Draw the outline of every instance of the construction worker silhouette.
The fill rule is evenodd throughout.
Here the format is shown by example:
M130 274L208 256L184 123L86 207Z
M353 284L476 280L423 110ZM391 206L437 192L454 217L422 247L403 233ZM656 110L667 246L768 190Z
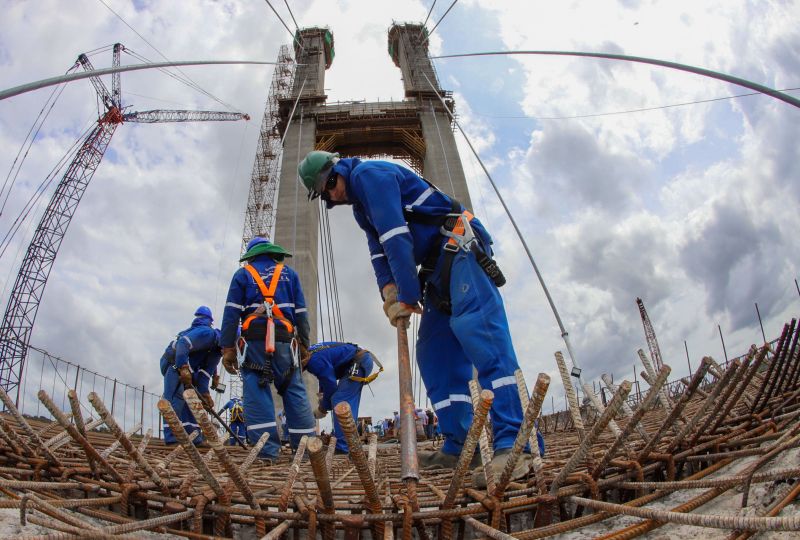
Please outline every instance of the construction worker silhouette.
M213 401L208 387L215 388L218 381L217 368L220 360L219 331L212 327L213 320L211 310L205 306L199 306L194 314L195 317L190 327L178 333L166 348L160 360L160 367L164 380L164 399L168 400L188 434L200 429L183 396L184 388L193 387L208 407L213 407ZM164 443L174 445L177 441L171 429L165 425L164 430ZM194 444L201 444L203 440L202 433L194 439Z
M245 442L247 431L245 421L244 408L241 399L237 396L233 396L217 413L221 415L223 411L230 411L229 416L229 426L239 439ZM232 446L237 444L236 440L232 435L229 439L228 444Z
M504 467L522 420L522 411L514 374L518 366L501 297L497 288L506 281L492 257L491 237L482 224L457 201L408 169L387 161L363 161L323 151L311 151L299 164L298 173L311 198L322 197L329 207L344 204L351 205L356 222L366 233L373 268L384 303L384 310L392 325L407 324L411 313L422 314L417 341L417 362L430 399L439 418L445 441L441 450L419 456L421 467L454 467L472 420L472 408L468 384L475 366L481 387L495 392L492 414L495 456L494 463L499 470ZM521 459L513 474L516 479L528 473L531 459ZM486 483L479 473L474 478L476 484Z
M349 402L354 422L358 417L362 388L376 378L378 373L371 375L375 363L380 364L372 353L351 343L339 342L319 342L308 349L308 357L304 359L306 370L318 378L322 395L318 407L314 414L317 419L321 419L340 402ZM334 413L333 418L333 433L336 438L336 453L348 453L348 446L338 419Z
M309 326L306 305L300 281L295 271L283 263L284 258L291 255L281 247L260 236L249 241L245 254L239 260L247 263L235 272L231 280L223 316L221 345L223 354L222 364L229 373L235 374L241 366L243 383L243 401L248 441L254 445L265 431L269 432L269 438L260 453L262 459L277 459L280 450L271 385L272 381L282 398L287 417L291 445L296 447L301 437L315 433L315 422L301 376L299 346L307 347L309 343ZM237 330L241 322L241 338L237 340Z

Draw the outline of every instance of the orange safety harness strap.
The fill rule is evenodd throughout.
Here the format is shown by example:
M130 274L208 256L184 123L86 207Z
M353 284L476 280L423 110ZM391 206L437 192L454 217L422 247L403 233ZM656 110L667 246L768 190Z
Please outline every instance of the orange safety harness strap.
M280 309L274 302L274 297L284 265L283 263L279 263L275 266L269 287L268 288L256 269L252 265L248 264L244 268L250 273L264 298L265 303L271 305L272 317L282 322L286 327L289 332L294 332L294 328L291 322L285 317ZM249 328L251 321L263 315L254 313L246 318L242 325L242 330L245 331Z

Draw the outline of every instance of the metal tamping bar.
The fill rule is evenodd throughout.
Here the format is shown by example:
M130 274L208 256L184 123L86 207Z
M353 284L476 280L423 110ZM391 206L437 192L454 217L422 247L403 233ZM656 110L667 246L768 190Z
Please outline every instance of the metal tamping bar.
M207 441L230 478L242 494L250 507L256 510L261 510L260 505L255 497L251 488L245 477L241 474L233 461L232 461L209 418L203 405L195 390L191 389L186 389L183 394L186 401L189 404L191 412L200 426ZM257 529L260 528L257 524Z
M491 465L493 453L485 427L486 423L484 421L484 429L480 431L479 438L479 446L482 464L487 484L487 492L492 493L495 487L495 479L493 474ZM477 381L473 379L469 381L468 385L474 410L478 408L480 402L480 398Z
M195 468L218 497L224 496L224 491L220 483L213 474L195 446L187 434L181 422L172 408L170 402L164 399L160 399L157 405L158 409L184 451ZM171 455L178 455L175 450Z
M571 381L569 372L567 370L563 355L560 351L556 351L555 357L566 395L572 420L578 434L579 440L583 440L585 436L585 429L577 399L576 393Z
M61 463L44 444L40 437L34 431L16 407L14 403L7 394L3 388L0 388L0 397L6 408L12 415L35 447L37 451L41 451L46 458L52 463L61 467Z
M597 479L614 456L624 440L631 434L633 427L639 423L647 411L651 409L659 398L660 393L672 369L668 365L664 364L660 370L648 392L622 432L614 441L611 446L607 449L600 461L591 472L592 478Z
M309 441L307 446L311 463L319 493L319 500L322 504L322 511L326 514L334 514L334 501L330 481L329 473L324 454L322 441L316 437L312 437ZM325 540L333 540L335 531L332 523L324 523L322 526L323 536Z
M37 395L41 401L54 417L84 451L88 459L89 457L93 458L103 466L111 475L116 482L124 483L124 479L108 461L100 455L87 439L80 434L75 426L68 421L64 414L52 401L45 390L40 390ZM46 448L42 445L42 449Z
M538 488L540 493L544 494L546 490L545 480L543 474L543 464L540 453L536 432L532 431L528 441L530 446L534 473ZM516 380L518 393L523 411L527 409L529 401L529 395L526 383L521 369L517 369L514 374Z
M602 381L613 395L618 389L618 388L609 375L604 373L600 376ZM646 443L649 439L649 435L643 425L637 423L636 429L639 434ZM624 402L622 408L623 416L629 418L633 416L633 412L627 402Z
M300 440L291 465L290 466L288 472L288 477L282 488L280 496L280 502L278 506L281 511L285 511L288 507L289 499L292 493L292 489L300 468L305 452L309 436L303 435Z
M686 405L693 396L694 392L700 384L705 376L709 365L706 361L702 361L700 366L693 375L688 388L676 405L662 423L659 429L641 451L637 454L636 461L641 462L646 459L666 430L671 427Z
M483 431L486 419L493 402L494 394L488 390L483 390L480 394L477 406L474 411L473 420L463 445L462 450L457 463L453 471L453 474L441 507L443 510L448 509L453 507L453 503L474 454L480 435ZM450 538L445 533L444 538Z
M333 409L348 444L349 456L355 467L365 493L367 504L373 515L382 513L381 503L374 480L370 472L367 457L360 442L350 406L348 402L344 401L337 404ZM383 522L375 522L374 527L376 537L383 537Z
M550 384L550 377L544 373L540 373L537 378L533 394L533 399L530 400L526 408L523 416L523 420L511 450L510 454L493 493L495 497L501 497L512 478L513 472L528 440L534 426L535 421L540 414L543 402Z
M405 480L410 479L417 480L419 477L418 464L415 411L412 384L412 379L407 331L405 324L407 319L402 319L397 322L398 352L398 370L400 405L400 433L401 455L401 479Z
M582 461L583 461L590 450L592 445L605 428L612 417L619 413L622 403L628 396L632 387L631 383L624 379L609 404L595 423L578 448L562 468L558 475L552 483L550 489L550 494L554 496L558 493L558 489L578 465Z
M151 480L157 485L164 495L170 495L169 487L164 483L160 476L133 444L116 422L114 418L107 409L98 395L94 392L90 392L88 396L89 401L103 420L111 432L121 444L131 458L138 464Z

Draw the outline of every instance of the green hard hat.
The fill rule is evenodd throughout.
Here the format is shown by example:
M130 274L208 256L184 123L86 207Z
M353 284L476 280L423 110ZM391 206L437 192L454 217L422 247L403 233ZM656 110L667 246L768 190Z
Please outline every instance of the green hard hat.
M255 237L248 243L246 252L240 257L240 262L245 261L262 254L269 254L275 259L279 261L283 260L284 257L291 257L292 255L281 246L270 242L266 238L260 237Z
M309 200L316 198L322 193L324 186L330 175L333 167L339 159L339 154L325 151L314 150L308 153L298 166L298 175L300 180L308 190L308 194Z

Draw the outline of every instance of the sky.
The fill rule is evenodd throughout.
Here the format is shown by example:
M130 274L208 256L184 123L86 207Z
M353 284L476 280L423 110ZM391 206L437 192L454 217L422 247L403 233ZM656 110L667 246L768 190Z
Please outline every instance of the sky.
M747 89L683 72L627 62L567 57L496 56L434 60L442 88L453 91L460 123L508 205L552 295L587 380L598 380L602 372L633 380L638 348L647 349L635 298L643 298L666 363L681 377L706 354L721 362L762 341L755 303L771 340L800 309L797 285L800 219L800 109L763 95L736 97ZM155 70L122 74L122 103L135 111L162 108L243 111L252 121L119 126L59 250L38 314L31 344L94 371L158 394L162 383L156 362L173 335L188 325L196 306L209 304L220 319L229 280L237 265L251 169L273 66L214 66L181 68L207 95ZM582 1L568 2L460 0L440 23L430 38L431 55L534 49L614 53L655 58L720 71L778 89L800 88L800 1ZM62 2L0 0L0 78L2 89L64 73L80 54L118 43L151 61L221 59L273 61L291 37L266 2L74 0L66 10ZM400 73L386 53L386 34L392 22L423 22L432 1L289 1L299 27L328 26L335 36L336 56L324 83L329 100L402 100ZM494 237L498 262L509 280L502 290L520 365L530 385L541 371L553 378L544 412L565 407L553 353L564 348L560 331L522 245L475 156L458 132L456 136L475 211ZM0 218L3 236L42 181L98 115L97 95L87 80L68 84L37 135L18 174L13 163L51 91L46 89L0 101L0 171L15 180ZM347 209L337 208L330 215L345 338L373 351L387 369L362 397L362 415L388 416L397 406L396 334L382 315L364 240ZM0 259L4 304L53 182L33 215ZM26 409L33 406L35 390L62 385L39 355L32 353L27 374ZM427 28L440 21L451 2L436 3ZM89 56L96 68L111 66L111 52ZM290 29L295 27L284 2L271 2ZM117 404L132 416L137 405ZM126 53L123 64L140 62Z

